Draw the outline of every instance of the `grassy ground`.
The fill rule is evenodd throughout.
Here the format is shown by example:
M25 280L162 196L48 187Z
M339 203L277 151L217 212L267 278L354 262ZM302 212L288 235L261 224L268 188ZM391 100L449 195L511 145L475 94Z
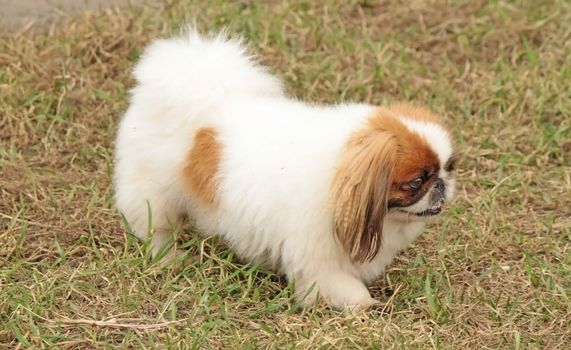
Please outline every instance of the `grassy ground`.
M54 347L67 348L103 347L244 348L516 348L564 349L571 345L571 83L571 4L567 1L495 1L395 1L255 2L169 2L159 9L133 8L77 17L48 31L2 34L0 38L0 348ZM358 100L381 104L396 100L416 100L430 106L450 119L461 153L458 196L452 208L412 247L401 255L384 277L370 288L385 305L384 309L348 316L325 308L297 310L285 282L262 268L238 263L224 246L210 240L202 241L190 232L183 233L192 264L161 267L145 258L143 247L124 230L112 203L113 139L120 114L126 109L131 69L142 48L151 38L175 31L187 20L195 20L203 30L229 26L230 32L244 34L265 63L287 82L291 94L312 101Z

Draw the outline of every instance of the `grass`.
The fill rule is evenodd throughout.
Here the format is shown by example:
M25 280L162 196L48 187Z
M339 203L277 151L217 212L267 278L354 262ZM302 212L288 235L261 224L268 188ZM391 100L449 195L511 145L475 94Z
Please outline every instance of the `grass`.
M566 1L328 1L275 2L169 1L155 8L133 6L126 9L79 15L53 27L0 35L0 348L321 348L566 349L571 343L571 34L571 5ZM382 104L398 100L414 100L428 105L448 118L463 157L458 170L458 198L439 223L431 227L416 244L400 255L384 277L370 288L384 304L383 309L349 316L326 308L300 310L291 297L291 286L262 267L239 264L229 250L211 239L203 240L191 232L181 232L191 264L162 266L147 259L144 247L126 232L112 202L113 137L133 83L129 72L145 44L155 37L175 32L189 19L206 31L224 26L246 37L263 62L286 81L290 94L316 102L351 100Z

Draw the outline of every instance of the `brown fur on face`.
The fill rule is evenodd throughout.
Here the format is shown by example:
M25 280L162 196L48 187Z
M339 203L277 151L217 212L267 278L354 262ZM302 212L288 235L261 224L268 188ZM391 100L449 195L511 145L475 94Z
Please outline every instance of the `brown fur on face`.
M439 171L439 159L423 138L408 129L399 119L396 112L380 107L374 115L370 117L366 126L351 137L347 143L334 178L332 190L334 197L334 221L335 235L353 262L363 263L371 261L377 254L381 246L383 222L390 202L413 204L422 197L403 190L403 185L417 177L424 175L433 178ZM423 188L424 194L432 185L434 180L425 182Z
M207 127L198 130L194 137L193 145L188 155L188 159L183 170L183 175L186 183L192 192L206 204L211 207L215 206L216 191L218 185L215 177L218 171L222 150L222 146L217 140L218 133L216 129Z

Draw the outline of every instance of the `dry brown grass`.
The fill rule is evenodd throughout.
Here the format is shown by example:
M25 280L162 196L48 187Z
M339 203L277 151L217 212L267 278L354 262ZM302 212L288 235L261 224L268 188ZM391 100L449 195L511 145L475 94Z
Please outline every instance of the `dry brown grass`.
M225 3L170 1L158 9L133 8L79 16L48 30L1 34L0 48L0 345L9 348L51 347L68 348L101 347L297 348L526 348L565 349L571 344L571 273L571 63L571 5L566 1L367 1L330 2L245 2ZM115 128L127 101L131 68L142 47L152 38L176 31L187 19L195 19L203 30L229 26L230 32L244 34L265 63L286 80L290 93L308 100L328 102L350 99L382 104L397 100L415 100L429 105L446 116L455 133L463 158L458 171L460 188L455 205L417 244L401 255L383 280L371 287L374 295L385 303L384 310L348 316L326 309L298 310L292 302L290 287L260 267L237 264L231 253L218 243L200 240L186 231L188 254L197 260L190 266L160 267L145 259L144 248L125 232L112 204L111 174Z

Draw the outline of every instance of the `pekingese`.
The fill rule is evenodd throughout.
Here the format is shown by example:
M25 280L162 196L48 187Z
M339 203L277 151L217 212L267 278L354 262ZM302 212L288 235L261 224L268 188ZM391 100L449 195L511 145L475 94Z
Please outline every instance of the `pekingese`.
M423 230L427 220L440 214L444 204L452 198L455 186L454 171L455 160L451 136L440 117L426 109L408 104L398 104L387 107L350 103L331 105L308 104L287 96L281 83L247 53L240 40L228 39L223 35L206 36L191 30L179 37L157 40L148 46L134 70L137 83L133 89L129 107L120 124L117 138L115 178L116 204L137 236L145 240L151 227L153 255L172 248L171 227L187 214L199 231L217 234L244 260L261 262L295 282L296 297L306 305L312 304L318 294L336 308L367 307L375 302L365 285L378 277L399 251L408 246Z

